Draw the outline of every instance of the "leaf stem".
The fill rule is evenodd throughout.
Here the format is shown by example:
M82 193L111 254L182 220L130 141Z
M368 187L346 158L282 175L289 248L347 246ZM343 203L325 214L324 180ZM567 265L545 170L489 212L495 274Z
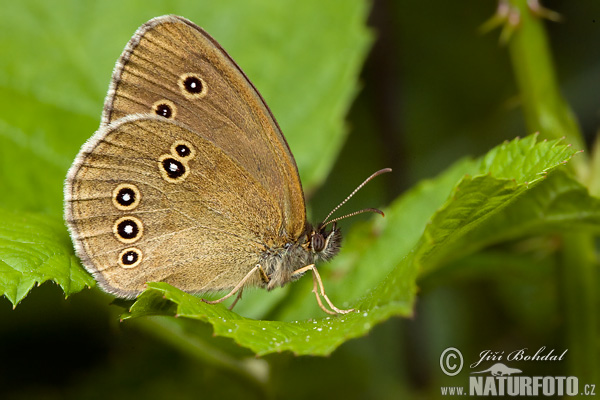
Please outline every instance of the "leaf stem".
M508 44L509 52L520 94L527 127L532 132L540 132L541 138L554 139L565 137L568 142L578 149L583 149L584 145L579 126L573 113L560 93L559 86L546 32L543 25L543 21L536 13L536 8L530 8L530 4L537 4L537 1L518 0L509 0L511 7L510 15L505 22L514 29ZM586 167L585 156L578 157L569 164L580 175Z
M569 374L578 377L580 382L596 382L600 374L598 367L598 354L597 337L598 327L597 322L596 273L597 265L594 252L589 250L594 248L594 239L589 233L571 233L564 236L564 244L562 266L563 305L567 339Z

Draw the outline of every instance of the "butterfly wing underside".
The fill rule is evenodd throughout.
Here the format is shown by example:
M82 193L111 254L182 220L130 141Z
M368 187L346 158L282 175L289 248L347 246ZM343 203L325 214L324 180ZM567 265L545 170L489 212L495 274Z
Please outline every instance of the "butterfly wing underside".
M294 158L278 125L261 96L243 72L219 44L206 32L188 20L177 16L164 16L153 19L141 26L126 47L115 68L110 89L106 99L102 122L106 124L128 115L138 113L156 113L156 107L164 103L174 107L171 118L187 125L198 134L209 140L239 163L277 200L284 215L283 233L297 238L304 228L306 218L303 193ZM185 77L196 77L200 79L204 92L191 95L182 88Z
M65 216L83 263L95 276L105 290L123 297L131 297L140 292L147 281L165 281L191 292L227 289L236 285L255 264L264 249L299 237L305 229L304 199L295 161L279 128L262 98L244 74L219 45L199 27L180 17L166 16L154 19L143 25L129 42L117 64L106 100L101 127L82 149L69 173L65 190ZM182 143L187 150L179 153Z
M276 234L272 229L281 223L281 215L277 205L260 184L238 163L208 140L199 137L185 126L159 117L134 115L102 128L85 146L71 170L67 192L66 219L71 229L80 258L105 290L123 297L131 297L140 292L147 281L164 281L189 292L227 289L235 286L258 261L258 256L265 247L264 239ZM179 165L183 175L169 175L169 161ZM183 144L190 153L181 158L174 149Z
M141 26L126 47L117 64L106 100L102 120L105 124L131 114L157 112L156 107L162 104L173 106L172 119L184 123L235 159L263 185L279 203L285 215L285 233L297 237L304 228L306 218L303 193L295 161L284 137L268 107L254 86L233 60L210 35L190 21L177 16L165 16L153 19ZM199 77L206 92L199 95L190 95L182 87L185 77Z

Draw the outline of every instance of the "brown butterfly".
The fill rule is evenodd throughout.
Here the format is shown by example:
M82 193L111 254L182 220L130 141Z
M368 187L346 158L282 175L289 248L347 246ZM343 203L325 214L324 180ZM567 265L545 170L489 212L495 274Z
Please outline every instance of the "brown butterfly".
M191 293L230 291L219 302L251 286L273 289L298 278L308 271L313 272L315 294L321 309L330 314L350 312L336 308L327 297L314 262L331 259L340 250L341 234L335 223L339 218L313 226L307 222L303 192L294 158L278 125L261 96L239 67L211 36L190 21L178 16L161 16L141 26L129 42L116 65L105 104L100 128L83 146L69 171L65 184L65 216L77 253L86 269L95 277L102 289L119 297L132 298L144 290L146 282L162 281ZM357 190L374 176L390 170L386 169L373 174ZM368 211L383 213L375 209L365 209L352 214ZM325 299L331 310L324 306L319 295Z

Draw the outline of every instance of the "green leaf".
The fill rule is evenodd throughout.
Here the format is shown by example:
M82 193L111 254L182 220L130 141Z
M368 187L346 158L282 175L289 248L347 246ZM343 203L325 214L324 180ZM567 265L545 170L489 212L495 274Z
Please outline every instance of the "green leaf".
M548 173L565 163L578 152L569 145L561 144L562 140L543 141L536 144L537 135L532 135L522 139L517 139L497 147L480 160L478 169L479 173L488 175L465 176L455 188L451 197L433 218L424 235L429 245L424 247L424 269L429 270L463 253L465 247L472 249L464 240L458 241L463 236L519 198L524 193L531 190L546 177ZM447 245L440 246L443 242Z
M142 294L131 308L129 313L124 315L123 319L157 314L154 310L173 310L176 304L176 316L189 318L213 324L215 335L233 338L237 343L250 349L259 355L288 350L298 354L326 355L349 338L368 332L371 326L370 322L373 317L369 312L353 313L337 318L328 317L323 319L287 322L254 320L242 317L220 305L215 306L207 304L200 299L164 283L149 283L149 289Z
M496 178L513 179L519 184L533 183L543 178L548 172L565 163L575 154L579 151L572 149L571 145L565 145L562 139L549 141L545 139L538 143L538 133L522 139L518 138L509 142L505 142L490 151L480 160L478 174L489 174Z
M65 231L62 221L38 215L31 214L27 215L12 213L0 208L0 295L6 296L14 307L22 300L36 283L40 284L50 279L59 284L67 296L80 291L84 288L94 286L95 282L91 277L81 266L77 258L73 253L71 242Z
M453 254L445 256L454 259L460 258L462 255L472 253L488 245L534 235L571 230L580 231L584 229L596 232L600 229L600 199L590 196L586 187L564 171L560 170L551 175L541 184L519 197L512 206L505 209L493 216L483 225L477 227L461 238L453 247Z
M424 182L394 202L386 212L386 218L360 225L351 232L340 255L322 273L329 295L335 303L340 298L351 299L341 305L356 308L356 312L339 316L314 319L307 316L322 315L310 291L310 279L304 279L293 286L304 287L304 294L297 294L295 288L276 313L278 321L257 320L242 317L220 305L212 306L204 303L199 299L162 283L152 283L122 318L128 318L165 313L210 323L216 335L229 337L260 355L288 350L298 354L327 355L346 340L366 334L374 325L394 315L408 316L412 313L416 292L416 280L421 270L442 264L440 255L449 253L462 237L504 209L508 209L519 197L541 182L544 176L571 158L577 152L558 141L536 143L536 135L498 146L478 161L465 160L457 164L435 180Z

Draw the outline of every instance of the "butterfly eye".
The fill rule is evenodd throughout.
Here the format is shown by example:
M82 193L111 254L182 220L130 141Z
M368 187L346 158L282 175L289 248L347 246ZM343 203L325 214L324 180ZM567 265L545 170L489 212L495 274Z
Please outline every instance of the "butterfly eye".
M138 249L134 247L123 250L119 256L118 262L121 267L126 268L133 268L137 266L141 262L142 258L142 252Z
M324 249L325 245L325 239L321 233L316 233L312 235L311 240L311 244L313 251L318 252L322 251Z
M189 98L199 98L205 96L207 91L207 87L205 81L196 74L185 74L180 77L179 84L180 88L185 96Z
M162 99L154 103L152 108L155 114L163 117L169 119L174 119L176 112L176 108L174 104L170 101Z
M129 216L127 217L123 217L116 221L113 231L115 235L118 240L124 243L131 243L137 240L142 236L143 230L143 226L140 220L134 217Z

